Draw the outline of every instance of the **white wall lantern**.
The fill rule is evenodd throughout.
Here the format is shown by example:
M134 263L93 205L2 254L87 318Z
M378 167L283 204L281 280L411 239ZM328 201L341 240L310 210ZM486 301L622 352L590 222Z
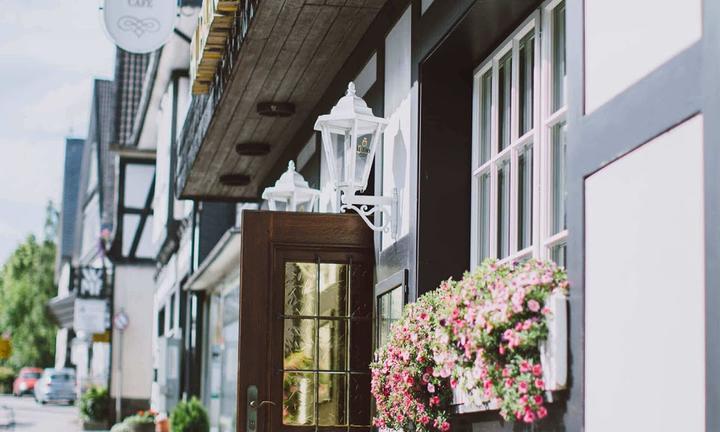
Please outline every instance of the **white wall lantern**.
M268 201L270 211L293 211L310 212L314 211L316 205L320 194L318 190L310 188L302 175L296 172L294 161L288 162L288 170L279 178L274 187L268 187L263 191L262 198Z
M330 114L319 116L315 124L315 130L320 131L323 145L328 162L330 177L340 197L341 211L353 210L359 214L371 229L391 234L395 238L397 232L398 196L395 190L392 197L355 195L366 189L376 150L381 141L382 134L388 123L384 118L374 116L364 100L356 95L354 83L350 82L346 93L331 110ZM382 224L376 225L368 217L378 212L382 214Z

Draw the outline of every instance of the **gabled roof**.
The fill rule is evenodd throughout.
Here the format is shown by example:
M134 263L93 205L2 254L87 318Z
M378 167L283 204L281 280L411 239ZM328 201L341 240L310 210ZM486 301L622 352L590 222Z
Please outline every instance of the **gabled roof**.
M143 85L148 68L151 54L137 54L128 52L118 48L116 52L115 77L115 125L113 137L113 144L124 147L133 145L132 138L136 115L141 101Z

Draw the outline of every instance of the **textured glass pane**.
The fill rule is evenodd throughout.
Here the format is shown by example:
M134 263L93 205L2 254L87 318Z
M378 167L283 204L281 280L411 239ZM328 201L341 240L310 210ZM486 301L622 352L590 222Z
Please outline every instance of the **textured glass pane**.
M288 425L311 425L315 424L315 402L316 398L315 373L285 373L283 381L283 424Z
M510 199L509 195L510 173L510 165L504 161L498 169L497 198L497 252L498 258L503 258L509 255L509 232L510 220L509 209Z
M283 368L287 370L308 370L315 369L316 365L316 319L284 319L284 359Z
M498 103L499 115L499 128L498 132L499 150L506 148L511 143L511 88L512 62L511 53L509 53L499 61L499 99Z
M479 258L482 260L490 256L490 208L491 204L490 199L490 179L489 172L480 176L479 181L479 219L478 223L479 237Z
M480 133L480 149L479 153L480 159L480 164L485 162L490 158L491 148L492 100L492 71L488 71L481 77L481 102Z
M534 32L530 32L528 35L524 36L519 45L519 113L520 117L519 122L519 135L521 136L533 128L533 113L534 71L535 37Z
M527 147L520 154L518 160L518 197L517 208L518 242L517 246L519 251L532 245L532 218L533 196L533 147Z
M319 320L319 370L346 370L348 349L347 351L347 342L348 338L347 331L347 320Z
M390 333L390 326L395 322L400 319L404 302L403 287L399 286L379 297L378 314L378 346L384 346L389 339Z
M365 426L370 425L370 405L371 401L370 388L370 374L351 374L349 379L350 407L349 405L350 419L350 425Z
M566 124L558 124L552 128L552 233L554 234L566 229L566 129Z
M338 374L318 373L318 425L323 426L340 426L347 425L347 374Z
M285 315L315 315L317 310L317 264L313 263L298 263L288 262L285 266Z
M566 244L562 243L553 247L551 250L551 259L557 264L561 266L566 267L567 266L566 255Z
M566 104L566 39L565 6L564 2L553 10L552 58L552 86L553 90L552 101L553 112Z
M320 316L347 316L347 274L348 266L344 264L320 264Z

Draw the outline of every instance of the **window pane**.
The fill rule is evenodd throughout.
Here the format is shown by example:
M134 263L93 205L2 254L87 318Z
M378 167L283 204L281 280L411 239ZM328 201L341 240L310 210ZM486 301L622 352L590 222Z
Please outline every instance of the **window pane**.
M347 316L347 265L343 264L326 264L320 264L320 316Z
M510 173L510 164L506 161L501 163L498 169L497 198L497 254L498 258L503 258L509 255L509 229L510 223L509 208L510 200L509 195Z
M316 315L317 307L317 263L298 263L288 262L285 266L285 315Z
M316 393L315 384L315 373L285 373L283 383L283 424L288 425L313 425L315 422L315 397Z
M565 35L566 31L565 18L565 4L563 3L555 8L552 13L553 17L552 52L552 83L553 91L552 110L554 111L565 105L566 101L566 43Z
M482 260L490 256L490 208L491 204L490 199L490 178L489 173L479 176L479 192L478 196L479 214L478 228L479 232L479 258Z
M390 326L395 322L399 320L401 316L404 301L403 296L403 286L399 286L395 288L379 297L378 302L378 346L384 346L389 339L390 333Z
M566 150L566 124L562 123L553 127L552 132L552 233L554 234L566 229Z
M347 322L344 320L319 320L319 341L318 345L319 353L318 365L320 370L334 370L332 371L346 370L348 350L347 349Z
M316 319L284 319L284 357L283 368L286 370L314 370L316 367Z
M566 244L562 243L554 246L551 250L551 259L557 264L561 266L566 267L567 265L566 258Z
M511 139L510 129L511 121L511 88L512 60L511 53L509 53L499 61L499 99L498 103L499 125L498 138L500 151L509 146Z
M481 77L481 89L482 99L481 103L480 136L480 165L489 159L491 146L492 102L492 71L488 71Z
M529 146L520 153L518 160L518 185L517 208L518 242L517 246L519 251L532 245L532 218L533 196L533 146Z
M534 32L530 32L528 35L524 36L519 45L519 113L520 117L519 122L519 135L521 136L533 128L533 103L534 81L534 65L535 41Z
M318 425L323 426L340 426L347 425L347 374L338 374L318 373Z

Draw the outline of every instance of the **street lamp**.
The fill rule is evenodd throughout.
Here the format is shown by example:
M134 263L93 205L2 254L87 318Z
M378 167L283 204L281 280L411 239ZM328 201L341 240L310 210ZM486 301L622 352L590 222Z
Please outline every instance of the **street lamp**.
M392 197L356 195L366 189L376 150L381 141L382 134L388 123L384 118L374 116L364 100L356 95L354 83L350 82L346 93L332 109L330 114L318 116L314 129L321 132L322 143L328 162L330 177L340 196L341 211L355 210L372 230L389 233L395 238L397 230L397 220L398 197L395 189ZM383 214L382 224L374 224L368 217L378 212Z
M268 201L270 211L292 211L313 212L320 194L318 190L310 188L302 175L296 172L294 161L289 161L287 169L276 182L274 187L268 187L263 191L262 198Z

